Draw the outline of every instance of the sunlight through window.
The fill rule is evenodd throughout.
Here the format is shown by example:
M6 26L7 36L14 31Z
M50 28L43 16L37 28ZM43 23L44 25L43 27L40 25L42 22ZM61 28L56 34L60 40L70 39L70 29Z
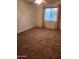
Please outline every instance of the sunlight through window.
M57 19L58 8L45 8L44 13L44 20L47 21L56 21Z

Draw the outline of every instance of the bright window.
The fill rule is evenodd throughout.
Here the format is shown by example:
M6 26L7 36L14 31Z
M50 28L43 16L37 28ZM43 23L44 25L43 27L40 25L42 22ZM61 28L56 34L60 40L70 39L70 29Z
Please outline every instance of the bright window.
M58 8L45 8L44 11L44 20L47 21L56 21L57 19Z

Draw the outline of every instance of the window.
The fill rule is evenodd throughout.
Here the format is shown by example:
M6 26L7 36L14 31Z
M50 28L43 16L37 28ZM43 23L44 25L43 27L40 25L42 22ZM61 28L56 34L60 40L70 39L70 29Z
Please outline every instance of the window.
M44 11L44 20L47 21L56 21L57 20L57 16L58 8L45 8Z

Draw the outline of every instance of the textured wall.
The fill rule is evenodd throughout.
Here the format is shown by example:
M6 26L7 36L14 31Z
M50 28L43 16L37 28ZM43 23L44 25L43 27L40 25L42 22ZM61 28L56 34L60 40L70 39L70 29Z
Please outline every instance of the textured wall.
M57 29L57 22L45 22L45 27L48 28L53 29Z
M33 5L26 2L22 0L17 0L17 31L18 33L31 28L35 26L35 17L34 6Z
M53 7L53 5L35 5L27 2L23 0L17 0L17 32L19 33L26 30L36 26L42 27L43 23L42 25L43 21L42 23L43 19L43 6L49 7ZM48 28L52 28L52 29L56 27L56 23L53 23L49 24L51 23L46 23L46 27Z
M36 8L37 12L36 10L36 25L42 27L43 27L43 23L42 25L43 22L41 21L45 20L43 18L44 14L43 16L43 7L57 7L57 5L52 5L54 4L50 5L37 5ZM55 29L57 28L57 22L49 22L51 23L47 22L44 22L44 24L46 28ZM58 20L58 19L57 18L57 20Z
M43 9L42 5L36 5L36 26L38 26L42 27L42 19L43 13Z

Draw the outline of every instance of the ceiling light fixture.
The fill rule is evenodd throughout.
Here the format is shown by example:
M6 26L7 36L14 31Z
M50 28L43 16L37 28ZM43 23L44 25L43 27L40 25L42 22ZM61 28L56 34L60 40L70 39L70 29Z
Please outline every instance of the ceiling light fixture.
M40 4L44 2L44 0L35 0L36 5L37 4Z

